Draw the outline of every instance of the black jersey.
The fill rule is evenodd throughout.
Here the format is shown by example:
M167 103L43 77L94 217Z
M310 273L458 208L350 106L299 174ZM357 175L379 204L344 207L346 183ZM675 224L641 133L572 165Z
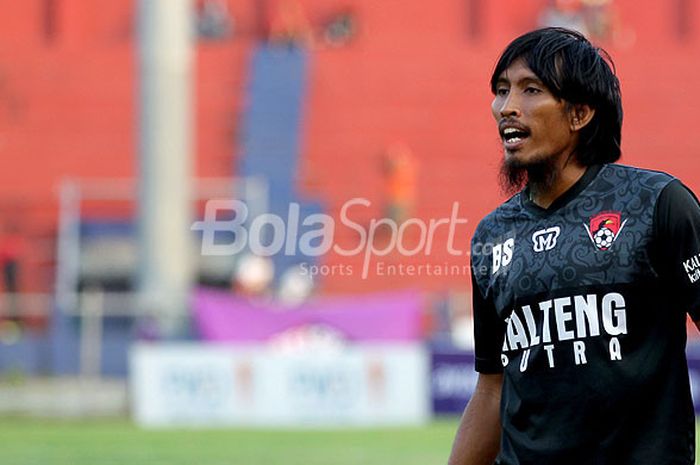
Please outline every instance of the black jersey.
M528 200L527 190L517 194L481 221L472 241L472 273L474 301L476 370L483 373L504 373L501 408L502 438L497 464L560 465L592 464L637 465L694 464L694 415L685 356L687 312L695 319L700 318L700 207L695 197L679 181L664 173L611 164L589 168L582 178L546 210Z

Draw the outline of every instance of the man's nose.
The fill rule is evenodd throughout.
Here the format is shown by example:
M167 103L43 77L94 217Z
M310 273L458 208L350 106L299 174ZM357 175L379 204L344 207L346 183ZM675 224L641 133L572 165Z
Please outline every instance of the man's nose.
M503 101L500 110L499 110L501 117L516 117L521 115L520 107L517 97L516 99L511 91Z

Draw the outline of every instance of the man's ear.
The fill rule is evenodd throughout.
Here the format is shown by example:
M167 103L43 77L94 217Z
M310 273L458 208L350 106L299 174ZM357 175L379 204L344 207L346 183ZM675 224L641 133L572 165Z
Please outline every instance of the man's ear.
M595 114L595 110L586 104L575 104L570 107L569 111L570 119L570 125L572 132L580 131L584 127L591 122Z

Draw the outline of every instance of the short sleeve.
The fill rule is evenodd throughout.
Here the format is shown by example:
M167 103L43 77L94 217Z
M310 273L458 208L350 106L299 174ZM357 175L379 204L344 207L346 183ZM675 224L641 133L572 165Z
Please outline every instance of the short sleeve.
M501 350L503 343L505 331L505 323L499 317L492 300L484 297L480 289L472 266L471 274L472 284L472 305L474 325L475 357L475 371L485 374L492 374L501 373L503 369L501 362Z
M678 180L674 180L663 189L657 201L654 220L654 237L651 256L655 268L665 282L672 288L677 300L694 321L700 320L700 205L695 195Z

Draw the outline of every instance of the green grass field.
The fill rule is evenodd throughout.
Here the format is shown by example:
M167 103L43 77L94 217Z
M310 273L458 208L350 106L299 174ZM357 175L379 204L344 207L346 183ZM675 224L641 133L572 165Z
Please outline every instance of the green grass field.
M441 421L419 428L337 430L332 431L226 430L186 430L144 431L125 421L94 421L88 422L44 421L24 419L1 419L0 424L0 464L7 465L241 465L410 465L445 464L458 420Z
M373 429L324 431L232 430L185 430L143 431L125 421L53 422L23 419L1 419L0 424L0 464L7 465L349 465L445 465L456 426L456 420L436 422L421 428Z

